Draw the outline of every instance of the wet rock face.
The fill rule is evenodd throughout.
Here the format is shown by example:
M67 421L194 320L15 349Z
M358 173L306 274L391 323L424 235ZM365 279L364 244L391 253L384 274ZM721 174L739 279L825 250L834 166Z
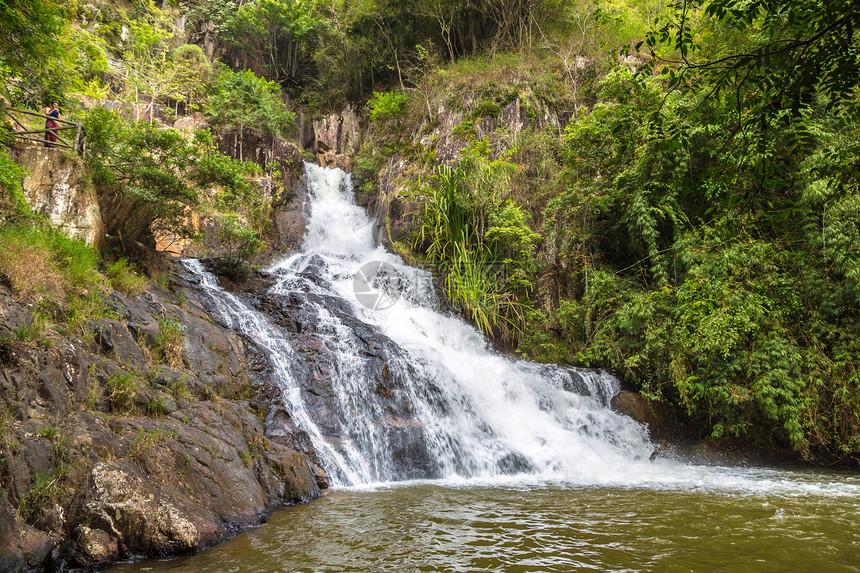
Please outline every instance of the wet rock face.
M223 539L243 527L258 524L272 508L315 498L328 479L318 466L306 435L291 426L267 359L254 344L221 325L199 304L195 286L173 271L174 288L182 297L154 286L136 298L115 293L109 298L115 317L92 324L87 339L70 338L51 331L43 343L12 342L0 351L0 514L0 571L45 570L58 562L76 566L103 567L124 556L165 555L192 551ZM0 285L0 336L12 337L15 330L31 320L30 312ZM181 332L179 360L164 363L160 343L164 320L175 320Z
M668 408L665 404L649 400L635 392L620 392L611 399L611 406L618 411L631 417L641 423L647 425L652 438L660 438L668 436L671 430L670 425L670 413Z
M60 148L47 148L39 144L26 143L13 145L11 156L14 161L25 168L29 174L23 181L24 194L32 210L36 213L45 215L52 225L61 228L72 237L80 239L91 245L98 246L104 236L104 229L95 191L85 176L85 166L81 160L69 156L65 150Z
M309 203L307 183L303 173L296 181L290 190L279 195L274 203L274 207L267 244L267 255L254 262L262 265L270 263L277 256L297 251L301 246L305 234L308 215Z
M375 434L381 437L390 460L391 475L378 476L382 479L412 479L437 477L427 447L422 426L412 415L413 407L404 389L405 385L391 365L405 360L402 349L385 335L357 318L348 302L338 297L318 294L312 286L321 286L326 290L330 290L321 275L323 260L312 256L297 277L306 285L296 284L288 294L282 294L270 287L259 290L249 289L246 294L253 299L253 305L263 312L283 331L284 337L296 352L296 359L292 365L292 377L301 384L309 414L329 442L337 444L345 440L362 440L361 433L367 428L356 428L351 425L353 413L343 403L336 390L336 377L347 378L361 386L354 390L366 404L367 409L376 412L370 423ZM339 331L319 315L320 306L345 329Z
M324 167L337 167L348 172L352 172L353 162L353 156L360 147L362 134L358 117L352 108L348 108L339 113L330 114L317 121L313 121L313 128L318 164Z
M217 137L218 148L221 153L240 160L250 160L269 170L275 168L279 170L284 178L283 182L287 188L291 187L303 171L303 162L301 150L293 144L281 138L273 137L262 131L248 127L231 126L219 131Z

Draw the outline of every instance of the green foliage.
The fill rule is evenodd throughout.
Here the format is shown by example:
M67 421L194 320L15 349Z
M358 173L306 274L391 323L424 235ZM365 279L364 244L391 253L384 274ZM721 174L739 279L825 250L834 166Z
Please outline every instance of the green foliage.
M406 114L406 104L408 100L404 94L394 91L388 92L373 92L373 96L368 103L369 115L372 121L379 123L394 121L403 118Z
M490 85L481 90L479 97L471 113L472 118L478 118L486 116L498 116L501 112L504 106L518 97L519 93L518 88L509 85L507 89L494 85Z
M157 239L174 240L197 237L197 231L191 223L190 211L202 205L202 191L218 186L223 192L243 197L250 187L246 179L249 171L246 165L222 155L217 151L211 133L199 130L190 138L175 130L160 130L148 122L131 122L122 120L113 113L102 108L95 108L87 114L85 123L90 149L87 159L93 170L95 182L105 204L104 213L109 232L121 234L125 240L142 241L154 245Z
M29 207L24 196L22 183L27 171L13 161L4 150L0 150L0 209L7 220L16 218L25 215L29 212Z
M517 328L521 325L523 305L517 300L514 291L509 287L504 265L496 263L490 259L490 252L479 247L469 247L463 242L454 243L453 255L444 261L447 273L444 283L446 297L455 305L484 332L491 332L496 328L506 339L510 337L509 327Z
M504 200L513 166L504 160L490 161L486 156L487 151L480 143L462 154L456 168L445 166L437 168L435 185L427 188L422 220L413 244L425 254L443 276L446 296L485 332L495 331L506 339L519 333L525 317L523 304L519 298L531 290L532 255L534 245L539 237L529 229L525 222L525 213L511 202Z
M158 332L154 339L152 350L152 356L155 363L164 364L172 368L178 368L182 366L183 362L183 350L182 341L183 335L182 328L178 320L174 318L161 318L158 322Z
M129 87L134 89L133 97L137 102L141 92L151 96L154 102L170 92L173 67L168 59L173 38L173 34L169 27L156 19L130 19L126 24L128 31L128 39L122 44L123 48L122 57L127 66ZM150 120L153 120L153 108L149 106Z
M280 89L277 84L258 77L249 70L234 72L223 66L218 66L216 72L206 112L214 122L230 125L251 127L262 130L274 136L290 136L295 117L286 107L280 96Z
M111 74L108 61L108 42L101 36L91 31L72 26L66 26L60 38L65 50L70 56L72 66L68 67L68 89L86 96L98 99L106 99L110 94L109 84L111 80Z
M472 215L465 205L462 177L448 166L443 166L436 169L437 185L427 190L431 193L429 200L425 202L422 224L416 239L425 252L433 259L442 260L453 257L457 244L471 242L473 233L472 226Z
M112 287L116 290L131 296L138 296L145 290L148 284L148 279L137 274L133 268L125 258L120 258L107 266L105 273Z
M199 46L191 44L185 44L172 51L172 76L170 80L170 94L179 102L183 102L186 106L198 109L202 107L203 100L208 90L212 75L212 65L209 59Z
M765 137L815 105L817 96L823 96L831 107L852 96L860 83L860 53L854 31L860 19L852 0L811 0L800 2L789 0L757 1L735 0L714 0L699 7L694 3L676 4L674 12L665 24L647 35L646 42L653 49L668 48L681 57L677 74L674 67L664 68L672 87L701 78L711 87L709 98L726 93L736 100L737 112L751 129ZM747 43L717 58L703 51L702 39L713 26L725 26L746 34Z
M2 79L2 95L12 102L20 102L26 105L38 106L49 97L56 97L61 91L62 74L57 74L66 58L58 38L63 22L63 14L60 6L52 0L6 0L0 4L0 27L4 31L0 40L0 75Z
M134 373L123 371L118 371L105 382L106 397L110 405L111 411L117 412L123 414L128 414L133 412L135 408L134 403L140 388L140 383L137 377Z
M216 220L217 231L215 233L216 240L219 250L219 254L215 260L216 272L221 275L229 277L235 280L248 278L255 269L246 261L264 249L264 242L258 238L258 233L253 229L249 228L243 218L235 214L229 213L219 215Z
M835 108L824 98L809 100L801 112L764 110L746 101L739 111L736 91L723 91L719 77L705 75L694 85L667 78L637 75L623 69L605 75L600 85L601 102L567 125L563 150L566 189L547 202L545 232L557 255L553 263L565 269L565 295L555 308L528 313L530 329L519 348L534 357L608 367L648 395L671 403L705 436L725 442L737 440L792 448L804 456L837 459L858 446L860 392L855 365L860 357L855 343L858 245L855 211L858 182L852 157L857 141L855 97L843 98ZM776 132L766 125L756 132L748 122L763 115ZM745 80L758 81L754 72Z
M474 125L474 121L468 120L459 124L452 130L452 134L468 141L474 141L477 137L477 132Z
M0 227L0 271L20 298L36 305L32 321L20 328L17 336L23 340L47 342L42 336L52 321L62 324L68 332L87 339L90 335L89 321L103 317L108 312L104 299L110 290L105 277L98 272L98 253L82 241L69 238L61 231L34 219L25 224L7 224Z
M229 46L255 56L255 60L261 63L266 77L279 84L296 84L306 79L317 38L327 24L326 20L315 15L321 3L316 0L258 0L254 2L240 3L237 11L224 17L223 24L224 34Z

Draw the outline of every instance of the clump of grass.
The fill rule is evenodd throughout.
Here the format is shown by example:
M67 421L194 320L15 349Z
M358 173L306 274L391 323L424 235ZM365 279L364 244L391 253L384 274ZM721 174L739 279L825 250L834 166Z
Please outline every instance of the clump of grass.
M182 400L190 400L191 396L189 392L186 384L184 380L180 379L174 381L170 386L170 390L174 400L178 402Z
M31 321L15 329L14 336L16 340L27 342L38 342L50 325L49 317L44 313L37 310L32 313Z
M101 386L98 381L94 376L90 375L88 378L89 384L87 390L86 408L90 411L95 411L99 402L103 396L103 391Z
M139 382L136 376L129 372L119 371L110 377L105 384L108 399L112 410L127 414L133 412L134 408L134 401L139 390Z
M452 131L453 134L461 138L469 141L473 140L477 137L477 133L474 124L474 120L467 120L460 124L455 127Z
M158 320L159 331L154 340L152 357L155 361L173 368L181 367L183 363L182 332L178 319L173 318L162 318Z
M135 272L133 267L125 258L121 258L107 266L106 275L111 285L114 289L130 296L136 296L142 293L146 288L148 284L148 280Z
M66 494L67 490L63 483L68 470L64 468L63 471L52 470L35 476L30 488L27 493L20 501L18 510L20 515L26 520L34 516L39 509L49 507L56 503L62 496Z
M165 439L178 437L178 433L174 431L165 432L161 428L153 430L141 429L135 437L129 449L128 456L137 462L142 463L149 452L154 446L167 440Z
M147 414L150 416L156 417L168 414L168 407L164 400L164 396L160 396L152 400L151 400L147 407Z
M83 338L91 341L94 336L94 332L91 326L93 322L105 318L111 317L115 315L105 303L101 294L95 291L73 299L69 304L65 314L65 321L66 327L70 335L74 334Z
M37 244L28 244L9 232L7 227L0 235L0 271L6 278L15 293L27 300L38 300L62 291L66 285L51 251L43 245Z
M12 442L12 432L10 429L15 421L15 419L9 408L0 409L0 444L4 449L11 448Z
M56 438L61 434L57 428L49 426L41 429L38 431L38 435L52 439Z
M55 465L51 470L35 476L30 488L19 504L19 514L25 519L29 519L36 515L39 509L51 507L70 492L67 486L67 478L70 472L70 461L67 439L58 428L47 427L39 430L38 434L48 438L52 444L52 461Z

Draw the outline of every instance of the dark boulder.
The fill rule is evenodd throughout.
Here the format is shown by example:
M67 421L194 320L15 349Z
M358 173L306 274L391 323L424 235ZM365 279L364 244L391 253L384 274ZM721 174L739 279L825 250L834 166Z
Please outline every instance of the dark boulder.
M49 565L54 544L49 536L16 518L15 511L6 499L1 499L0 504L0 571L13 571L36 570L45 568Z

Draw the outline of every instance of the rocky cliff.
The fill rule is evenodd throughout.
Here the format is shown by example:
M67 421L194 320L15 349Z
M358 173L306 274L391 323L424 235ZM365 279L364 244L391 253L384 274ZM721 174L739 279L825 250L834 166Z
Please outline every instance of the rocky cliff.
M141 296L111 295L112 316L91 324L87 334L50 332L35 343L18 340L14 335L32 320L31 309L17 301L5 286L0 287L0 478L0 571L45 570L63 563L69 566L100 567L127 556L157 556L193 551L234 534L240 528L261 523L272 508L315 498L328 485L304 434L293 429L266 359L255 344L220 324L204 309L193 283L176 265L171 271L172 289L152 285Z
M15 162L25 167L29 174L23 179L23 192L33 212L46 216L52 225L62 229L71 237L80 239L93 246L99 246L104 236L104 229L95 190L88 178L85 165L77 156L59 148L47 148L40 144L18 143L10 148L10 155Z

